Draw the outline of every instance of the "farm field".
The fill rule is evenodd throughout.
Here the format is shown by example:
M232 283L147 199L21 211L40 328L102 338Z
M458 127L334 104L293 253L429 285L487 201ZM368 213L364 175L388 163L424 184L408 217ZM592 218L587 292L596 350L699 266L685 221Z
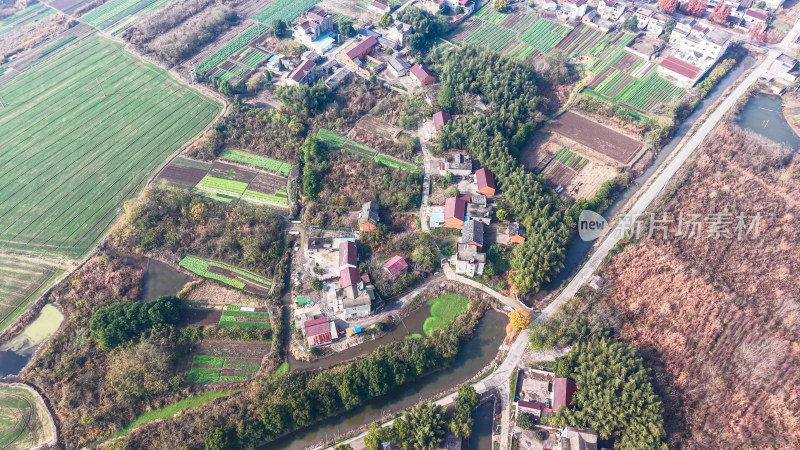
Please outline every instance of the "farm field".
M41 3L36 3L10 16L4 18L0 20L0 36L12 29L34 23L55 14L55 11Z
M221 153L219 157L230 161L242 163L269 170L288 176L291 172L291 164L283 162L266 157L238 150L228 149L224 149Z
M172 161L159 172L156 181L167 184L187 188L192 188L204 178L211 167L211 164L193 160L178 157Z
M66 266L56 263L36 258L17 255L0 254L0 332L4 330L18 317L57 279L65 272Z
M269 352L271 343L258 341L227 341L205 340L195 346L191 368L187 379L188 383L200 384L221 383L249 380L260 370L263 357Z
M419 167L411 163L396 158L381 154L373 149L345 138L334 132L324 129L320 129L318 133L318 138L332 149L337 150L342 150L353 155L367 159L370 159L381 164L398 169L415 173L419 171Z
M423 330L426 335L430 336L433 332L444 329L452 323L458 315L466 311L469 304L469 299L466 295L451 293L444 293L433 299L428 302L430 306L430 316L425 321L423 325Z
M547 129L551 131L609 157L623 165L628 164L643 146L642 142L627 136L572 111L568 111L548 124Z
M231 57L235 58L240 57L247 49L249 44L268 31L268 27L259 23L249 28L215 52L204 59L197 65L196 69L199 74L211 73L215 77L224 77L228 80L242 74L237 72L237 65L227 59ZM247 67L238 67L241 71L246 71Z
M221 327L243 327L266 328L270 328L270 313L265 310L257 310L253 308L242 307L233 305L230 305L222 312L218 326Z
M0 93L6 105L0 112L0 148L9 149L0 156L0 164L6 169L0 177L0 249L72 258L80 257L92 247L114 221L123 202L137 194L149 177L164 160L207 126L221 110L220 104L175 81L164 71L125 52L120 45L100 37L93 37L54 57L49 61L0 87Z
M81 20L89 24L106 31L113 35L117 35L135 23L138 18L145 13L153 10L165 5L170 0L111 0L96 8L87 14L81 17Z
M264 9L252 16L252 19L271 27L274 20L282 20L288 24L299 16L305 11L320 1L318 0L277 0Z
M55 436L49 436L55 431L41 401L26 389L5 385L0 385L0 448L11 450L22 450L35 447L49 439L54 440Z
M227 285L246 292L258 295L267 295L272 284L272 282L264 278L241 269L221 263L207 260L191 256L185 256L178 265L200 276L218 281Z
M219 201L231 203L242 201L249 203L277 208L285 210L288 206L287 178L281 175L277 175L257 170L247 170L235 165L224 163L220 161L215 161L208 172L197 184L194 188L197 192Z

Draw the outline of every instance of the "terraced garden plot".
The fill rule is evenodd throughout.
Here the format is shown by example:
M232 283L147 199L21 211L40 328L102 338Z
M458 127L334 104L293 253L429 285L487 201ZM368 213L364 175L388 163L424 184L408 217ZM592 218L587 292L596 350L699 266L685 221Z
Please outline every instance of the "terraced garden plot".
M247 327L270 328L270 313L266 311L242 311L239 306L228 306L222 313L219 323L219 327Z
M136 15L147 8L156 5L166 3L166 0L111 0L96 8L87 14L81 17L82 21L101 29L107 30L113 27L117 24Z
M626 86L616 95L615 100L631 106L637 109L645 111L650 111L660 104L666 104L675 99L683 97L685 90L675 85L658 75L656 71L651 71L642 79L635 79Z
M64 265L36 258L17 255L0 254L0 333L24 312L67 270Z
M191 188L198 184L207 174L211 166L210 164L200 162L176 157L173 161L162 169L156 179L159 182L181 187Z
M268 31L268 27L262 24L258 24L246 30L230 42L203 60L197 65L196 69L198 73L203 74L209 72L216 67L224 63L231 56L238 54L242 49Z
M0 166L5 167L0 177L0 249L74 258L84 255L115 221L123 202L136 195L159 166L186 142L201 132L221 110L221 104L175 81L164 71L125 52L119 44L100 37L91 37L0 87L0 93L7 107L0 109Z
M628 164L642 147L642 142L627 136L572 111L568 111L547 125L548 129L564 137L612 158L621 164Z
M496 52L500 52L512 43L516 41L516 34L512 31L499 25L489 22L484 22L476 31L468 36L463 42L488 48Z
M287 178L272 174L262 173L257 176L248 186L241 198L241 200L252 203L281 208L288 208Z
M289 23L298 17L309 8L316 4L320 0L277 0L261 11L252 16L252 19L269 26L276 20L282 20L287 23Z
M244 270L222 263L191 256L185 256L178 265L202 277L212 279L237 289L256 295L268 295L272 282L260 276Z
M413 164L388 156L379 154L376 150L347 139L331 131L321 128L318 132L318 138L332 149L337 150L342 150L359 157L370 159L382 164L395 168L416 173L419 171L419 167Z
M231 382L248 380L256 375L260 369L262 359L269 351L271 344L267 342L245 341L207 341L201 342L195 346L191 369L187 378L188 383L202 384Z
M577 171L565 165L559 161L552 159L540 174L545 178L545 182L551 187L554 188L558 186L568 186L577 175Z
M570 28L560 25L545 19L538 19L528 28L519 35L519 39L536 49L545 52L551 49L570 32Z
M247 164L264 169L276 172L288 176L291 172L291 164L283 162L266 157L238 150L230 149L224 149L218 157L231 161Z

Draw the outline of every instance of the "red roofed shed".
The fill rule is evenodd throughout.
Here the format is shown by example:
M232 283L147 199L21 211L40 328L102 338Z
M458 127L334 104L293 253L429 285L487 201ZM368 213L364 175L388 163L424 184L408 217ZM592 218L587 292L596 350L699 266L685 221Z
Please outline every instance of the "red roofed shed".
M340 270L340 288L346 288L358 284L361 280L359 271L356 268L350 267Z
M702 73L702 69L687 62L674 57L675 56L669 56L662 61L659 65L675 73L690 79L694 80Z
M342 61L353 66L358 67L358 64L354 60L361 58L370 53L371 53L373 48L378 45L377 38L370 36L360 42L355 46L342 55Z
M466 202L462 199L456 197L446 198L445 206L444 227L461 228L464 222L466 211Z
M357 268L357 247L355 241L349 240L344 240L340 242L339 251L339 268L350 267Z
M309 347L314 347L331 343L333 340L333 336L331 332L331 329L328 318L325 317L304 322L305 333Z
M496 186L493 174L492 172L485 168L481 168L476 172L476 176L478 191L480 194L488 196L493 196L496 190Z
M407 269L408 265L404 258L398 255L395 255L386 262L383 267L386 272L388 277L392 278L399 273Z
M420 86L422 86L434 83L436 80L435 76L421 65L420 64L416 64L410 68L410 76L419 83Z
M443 111L439 111L433 115L433 119L434 125L436 132L439 132L442 127L448 123L452 119L449 113Z
M570 407L576 388L575 382L567 378L555 378L554 385L552 408L556 412L560 406L565 406Z

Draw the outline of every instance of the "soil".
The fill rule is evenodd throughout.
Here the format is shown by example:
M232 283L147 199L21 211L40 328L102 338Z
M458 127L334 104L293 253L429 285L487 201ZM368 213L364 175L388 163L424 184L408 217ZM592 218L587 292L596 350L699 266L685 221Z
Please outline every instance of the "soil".
M628 164L643 146L642 142L629 137L574 112L569 111L550 123L547 128L552 131L610 157L621 164Z
M193 308L186 308L181 311L181 319L178 326L184 327L193 326L197 327L202 326L217 326L219 322L222 312L222 310Z
M169 164L161 170L156 179L157 181L161 181L176 185L193 187L207 174L208 170L174 164Z

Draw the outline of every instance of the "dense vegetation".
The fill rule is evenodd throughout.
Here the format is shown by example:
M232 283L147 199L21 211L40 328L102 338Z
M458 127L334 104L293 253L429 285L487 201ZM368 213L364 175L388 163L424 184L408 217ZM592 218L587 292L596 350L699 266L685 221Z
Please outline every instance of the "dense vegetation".
M541 109L543 100L538 94L537 75L523 65L489 51L465 47L435 54L432 58L438 63L443 89L451 89L456 95L471 93L483 96L492 106L488 114L473 114L461 120L451 122L442 129L440 138L441 150L464 149L492 171L515 218L524 224L527 230L527 241L516 247L511 260L511 280L517 290L523 293L536 290L563 266L564 250L569 239L573 221L564 213L565 207L551 191L545 187L542 179L526 171L517 161L518 153L535 129L544 119Z
M573 409L560 408L550 422L558 427L569 425L596 429L601 439L614 441L614 447L621 450L650 449L666 449L661 400L654 392L649 372L637 350L629 344L602 339L591 343L579 344L565 356L557 359L555 370L557 376L570 378L576 382L577 390L573 398Z
M320 80L312 86L304 85L292 86L288 85L278 87L275 92L275 96L292 112L306 116L315 115L324 111L333 98L331 91L327 87L322 80Z
M458 318L445 333L438 333L430 337L393 342L377 349L361 360L338 368L274 379L268 377L260 378L245 392L215 404L190 411L172 419L148 425L133 431L128 438L142 448L158 448L203 445L204 436L234 448L241 448L272 440L283 434L299 428L310 426L323 419L357 407L377 396L383 395L398 386L416 379L422 375L452 363L458 353L460 345L470 338L478 319L487 306L483 301L473 301L470 310Z
M125 205L126 213L121 224L112 231L112 241L119 247L142 254L157 253L178 260L189 254L214 259L273 278L278 272L284 249L283 230L284 224L281 217L267 209L241 204L234 207L194 194L172 189L149 188L138 198L131 201Z
M446 30L447 20L444 16L432 14L415 6L411 6L402 10L397 13L397 19L412 26L413 33L408 37L407 42L409 46L413 51L418 52L428 49Z
M180 300L175 297L160 297L155 300L147 302L129 302L117 303L97 310L91 318L89 326L92 336L104 350L110 350L118 346L132 341L144 333L156 327L177 323L180 316Z
M292 116L273 109L268 110L260 108L256 108L240 102L234 102L230 108L229 113L219 121L217 125L205 134L201 140L190 148L188 154L193 157L205 160L213 160L225 148L236 148L262 154L283 161L297 161L299 157L299 148L303 141L305 126L302 121Z

